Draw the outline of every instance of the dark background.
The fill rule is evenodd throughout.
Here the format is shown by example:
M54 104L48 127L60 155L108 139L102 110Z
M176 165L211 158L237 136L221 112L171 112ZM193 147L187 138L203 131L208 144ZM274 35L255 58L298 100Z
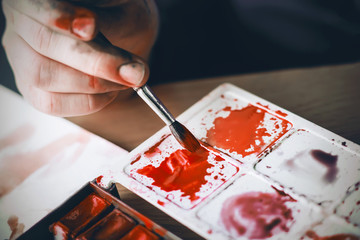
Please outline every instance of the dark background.
M281 69L324 65L360 61L360 0L270 0L231 0L227 1L209 0L158 0L161 18L160 35L154 48L150 63L151 67L150 84L157 84L166 82L233 74L267 71ZM14 79L5 55L4 49L0 47L0 62L1 84L16 90ZM0 20L0 28L1 36L4 29L4 18L1 11Z

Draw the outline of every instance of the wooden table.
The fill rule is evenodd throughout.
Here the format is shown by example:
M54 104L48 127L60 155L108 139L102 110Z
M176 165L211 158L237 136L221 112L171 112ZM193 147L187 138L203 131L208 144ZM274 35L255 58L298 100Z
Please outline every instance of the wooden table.
M360 62L342 65L318 67L309 69L301 69L277 71L272 72L202 79L153 86L153 90L175 116L181 113L219 85L226 82L231 83L292 112L345 138L360 145ZM116 101L98 113L87 116L68 118L73 122L97 134L130 151L165 125L133 91L129 90L124 92ZM130 205L170 230L182 238L194 238L195 236L175 222L170 220L163 214L132 193L123 189L122 199Z

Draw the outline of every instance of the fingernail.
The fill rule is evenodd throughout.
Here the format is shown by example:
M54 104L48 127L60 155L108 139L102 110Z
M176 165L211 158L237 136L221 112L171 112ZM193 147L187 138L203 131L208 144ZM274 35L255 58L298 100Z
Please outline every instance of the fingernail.
M143 64L142 63L134 62L132 63L130 63L122 65L119 70L119 73L122 79L127 82L131 84L136 86L140 85L143 80L145 72L145 68Z
M95 20L94 18L84 17L77 17L79 18L75 18L72 22L72 29L71 29L73 34L83 39L91 39L92 35L94 34L95 28Z

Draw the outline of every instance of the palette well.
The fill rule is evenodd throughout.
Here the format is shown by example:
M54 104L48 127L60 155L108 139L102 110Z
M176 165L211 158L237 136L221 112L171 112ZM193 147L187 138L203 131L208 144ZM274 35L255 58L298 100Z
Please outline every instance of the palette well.
M122 202L119 198L115 184L111 184L108 188L105 189L99 186L95 180L87 184L56 209L46 216L17 239L56 239L69 240L73 239L80 240L94 239L115 240L125 240L130 239L137 240L160 240L179 239L179 238Z
M165 127L130 153L128 160L117 165L111 181L118 182L206 239L328 239L332 236L338 239L360 239L359 207L360 195L360 146L349 141L281 108L230 84L223 84L199 101L180 116L178 120L188 127L203 144L200 152L190 153L183 149Z

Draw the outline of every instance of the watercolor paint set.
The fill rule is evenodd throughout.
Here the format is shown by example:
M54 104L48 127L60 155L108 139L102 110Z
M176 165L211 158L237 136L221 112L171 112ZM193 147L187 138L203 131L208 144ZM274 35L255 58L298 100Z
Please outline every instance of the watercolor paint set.
M201 149L194 153L183 150L165 127L131 152L128 159L117 166L110 181L118 182L206 239L360 239L360 146L353 143L263 99L230 84L222 84L177 118L203 143Z
M206 239L266 239L349 240L360 239L360 146L353 143L296 115L250 93L230 84L223 84L195 104L177 118L182 123L202 142L202 147L197 151L192 153L183 149L165 127L132 151L124 161L119 161L108 175L98 178L100 186L107 188L115 183L119 183L182 224ZM177 239L177 237L156 225L146 228L156 236L168 239ZM57 220L46 224L54 229L62 229L66 216L56 216ZM121 207L114 207L134 219L140 219L115 201ZM80 236L90 235L93 228L74 232ZM96 190L101 197L106 198L112 194ZM141 219L133 221L139 225L148 226ZM71 213L72 206L66 210Z
M68 239L85 240L89 239L118 240L133 240L137 239L150 240L157 240L180 239L173 234L136 211L121 201L114 183L105 189L98 186L95 180L88 183L65 202L49 214L23 234L17 239Z

